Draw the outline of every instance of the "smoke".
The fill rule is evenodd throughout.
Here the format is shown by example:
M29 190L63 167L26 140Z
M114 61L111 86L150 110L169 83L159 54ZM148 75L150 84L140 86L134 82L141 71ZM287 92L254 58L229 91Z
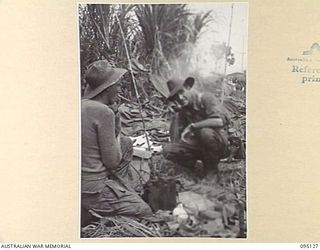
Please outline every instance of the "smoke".
M224 41L226 37L221 33L225 33L225 12L219 12L215 4L210 7L214 10L211 14L213 21L206 26L202 28L200 33L195 43L189 42L177 45L177 53L173 55L168 59L164 59L156 76L151 77L152 82L160 93L167 97L168 93L166 83L171 77L185 79L190 76L196 79L195 89L216 92L221 87L224 75L226 59L227 47ZM207 10L208 5L201 5L202 10ZM197 6L193 6L195 11Z
M178 78L185 79L190 76L195 78L196 82L194 88L201 91L206 90L215 93L221 84L223 76L224 53L221 48L223 47L221 44L213 43L205 39L199 39L196 44L188 43L182 44L183 48L180 48L179 55L173 56L162 65L158 75L152 75L151 80L155 87L162 95L167 96L168 92L166 84L169 79L174 78Z

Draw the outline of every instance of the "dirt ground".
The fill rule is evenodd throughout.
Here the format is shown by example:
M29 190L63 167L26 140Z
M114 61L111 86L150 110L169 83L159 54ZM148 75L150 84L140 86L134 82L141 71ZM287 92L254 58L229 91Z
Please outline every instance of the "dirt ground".
M246 183L245 160L240 160L229 162L221 162L219 165L219 179L209 175L204 178L200 178L195 175L194 171L189 170L164 159L161 155L155 155L152 160L152 179L149 183L153 188L148 201L152 208L155 208L154 217L150 219L140 219L121 216L104 217L98 219L82 229L82 237L91 237L95 238L112 237L204 237L227 238L246 238ZM167 192L170 188L174 191L174 195ZM155 197L152 201L152 196Z
M154 213L153 218L142 219L119 216L102 217L95 214L96 219L81 230L82 237L92 238L115 237L204 237L227 238L246 238L247 231L246 170L245 153L238 159L224 159L219 164L219 175L209 174L205 177L201 176L201 161L195 169L191 170L163 158L161 151L153 154L146 164L147 168L143 168L144 174L150 180L146 183L142 183L139 193L142 197L151 207ZM141 117L144 116L145 129L150 137L150 141L155 143L151 146L157 149L169 142L169 120L164 110L149 104L144 105L144 113L139 114L138 106L130 103L122 106L119 110L121 114L122 130L125 134L135 141L134 146L146 148ZM245 113L245 99L228 99L225 103L226 110L231 118L232 133L236 137L241 139L244 153L245 151L245 128L246 124ZM142 165L138 160L140 171Z

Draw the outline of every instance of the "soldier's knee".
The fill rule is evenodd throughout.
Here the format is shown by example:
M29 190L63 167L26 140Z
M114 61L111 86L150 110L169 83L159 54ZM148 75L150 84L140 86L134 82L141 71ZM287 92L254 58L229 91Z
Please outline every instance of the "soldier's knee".
M125 136L121 136L120 139L120 143L121 151L123 155L128 155L129 159L132 155L133 151L133 143L131 139L129 137Z
M202 128L201 130L200 128L200 133L201 137L207 137L212 135L213 133L213 129L211 128Z
M200 129L200 136L202 143L207 144L211 144L215 142L216 141L214 130L211 128L204 128Z

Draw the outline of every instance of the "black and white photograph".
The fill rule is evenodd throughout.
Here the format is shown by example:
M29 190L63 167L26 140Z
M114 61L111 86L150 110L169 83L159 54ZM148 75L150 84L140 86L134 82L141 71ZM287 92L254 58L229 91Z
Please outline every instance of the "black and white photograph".
M79 234L81 238L169 237L230 238L247 238L247 222L249 215L247 208L247 191L246 138L247 47L248 31L248 4L234 2L214 3L163 4L78 4L79 53L81 110L81 175L79 179L81 212L79 218L81 226Z

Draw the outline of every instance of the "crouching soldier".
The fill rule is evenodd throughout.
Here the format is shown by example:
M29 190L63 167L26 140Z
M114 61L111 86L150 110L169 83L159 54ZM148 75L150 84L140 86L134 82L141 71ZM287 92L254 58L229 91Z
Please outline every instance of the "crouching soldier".
M202 177L206 176L210 171L213 175L213 179L217 180L218 166L220 159L227 157L229 153L228 149L227 126L229 120L219 107L218 101L214 95L208 92L204 93L200 93L193 89L194 82L194 78L190 77L185 80L177 79L168 80L167 85L170 93L167 99L175 112L171 125L170 131L171 141L164 149L164 157L183 166L190 168L194 168L197 160L201 160L203 164Z
M152 215L151 209L130 186L126 182L124 176L126 172L124 168L128 167L132 156L132 143L129 138L119 136L120 129L117 124L114 111L115 104L118 100L118 81L126 71L126 69L114 68L105 60L95 62L89 66L85 78L88 85L85 91L84 98L81 103L81 131L82 147L81 170L81 197L82 219L86 218L86 213L90 210L102 215L120 215L142 217L146 217ZM81 224L86 224L83 220Z

